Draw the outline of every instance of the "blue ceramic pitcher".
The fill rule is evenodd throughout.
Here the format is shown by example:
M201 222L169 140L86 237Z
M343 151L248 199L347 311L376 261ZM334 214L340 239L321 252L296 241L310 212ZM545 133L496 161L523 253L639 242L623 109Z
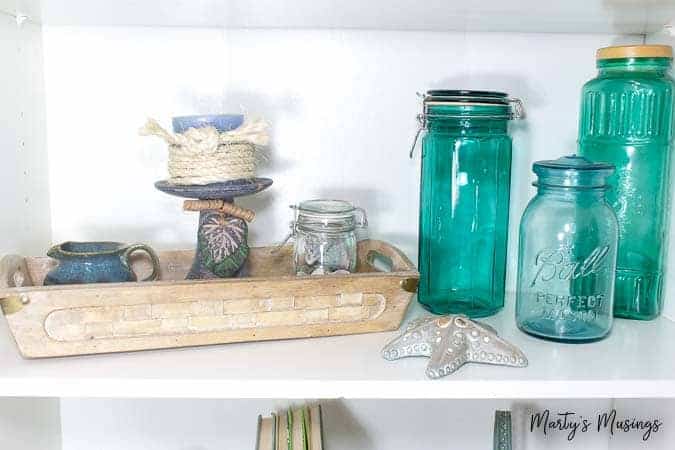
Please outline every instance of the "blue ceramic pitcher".
M122 282L130 282L137 281L137 277L131 268L130 259L131 254L137 251L145 251L152 261L153 271L151 275L142 281L148 281L157 280L159 273L159 259L151 248L143 244L136 244L132 245L114 242L65 242L50 249L46 255L59 261L59 265L48 273L44 281L44 285Z

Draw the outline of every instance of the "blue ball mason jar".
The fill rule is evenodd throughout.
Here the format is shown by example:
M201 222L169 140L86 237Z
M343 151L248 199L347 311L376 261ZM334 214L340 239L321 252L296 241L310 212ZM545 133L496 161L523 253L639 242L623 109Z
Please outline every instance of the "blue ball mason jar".
M546 339L569 342L583 342L601 339L610 332L613 320L614 276L616 264L618 229L616 215L604 197L608 189L607 179L614 171L614 166L604 163L595 163L585 158L574 155L551 161L538 161L533 164L533 171L539 178L534 184L538 192L524 211L520 225L518 274L516 300L516 322L521 331Z

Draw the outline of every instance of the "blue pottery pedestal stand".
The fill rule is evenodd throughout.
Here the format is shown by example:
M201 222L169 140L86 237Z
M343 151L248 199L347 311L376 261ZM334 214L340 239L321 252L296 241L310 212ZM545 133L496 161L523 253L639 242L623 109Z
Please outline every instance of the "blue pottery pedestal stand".
M244 220L226 213L219 209L200 210L199 223L197 237L197 246L195 258L186 279L201 279L224 278L241 276L243 267L249 254L247 239L248 228ZM234 198L260 192L272 185L272 180L265 178L253 178L201 185L176 185L166 181L155 182L155 187L162 192L179 197L201 200L220 200L227 203L234 203Z

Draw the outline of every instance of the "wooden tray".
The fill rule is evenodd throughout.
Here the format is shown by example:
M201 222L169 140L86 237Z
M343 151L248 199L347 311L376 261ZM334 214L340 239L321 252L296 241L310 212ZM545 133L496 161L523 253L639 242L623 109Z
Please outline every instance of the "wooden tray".
M250 278L191 281L184 280L194 257L193 251L172 251L160 253L161 281L141 283L122 283L34 287L33 280L41 282L56 262L48 257L27 258L6 255L0 262L0 305L22 356L33 358L104 353L278 339L341 335L392 330L399 327L417 285L419 274L405 255L393 246L380 241L367 240L359 243L359 258L357 273L346 275L295 277L292 271L292 250L289 246L274 255L272 247L252 249L247 267ZM149 261L135 258L132 263L140 278L151 271ZM392 269L388 272L376 269L376 261L382 261Z

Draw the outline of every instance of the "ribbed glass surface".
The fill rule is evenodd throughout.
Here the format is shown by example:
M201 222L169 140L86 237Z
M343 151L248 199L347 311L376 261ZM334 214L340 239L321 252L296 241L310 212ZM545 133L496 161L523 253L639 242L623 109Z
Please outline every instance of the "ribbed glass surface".
M673 116L673 81L668 74L671 61L665 57L599 61L599 75L583 87L579 131L579 153L589 159L608 162L616 165L616 172L608 181L612 188L606 195L617 216L619 225L619 242L615 294L615 316L637 319L653 319L661 313L663 301L663 284L669 226Z
M428 132L423 140L422 174L420 200L419 243L419 266L421 275L418 297L420 303L432 312L439 314L462 313L472 317L488 316L500 310L504 303L511 161L511 140L507 134L506 119L486 119L436 118L429 121ZM431 112L456 115L461 108L442 107ZM506 107L485 106L486 110L504 114Z

